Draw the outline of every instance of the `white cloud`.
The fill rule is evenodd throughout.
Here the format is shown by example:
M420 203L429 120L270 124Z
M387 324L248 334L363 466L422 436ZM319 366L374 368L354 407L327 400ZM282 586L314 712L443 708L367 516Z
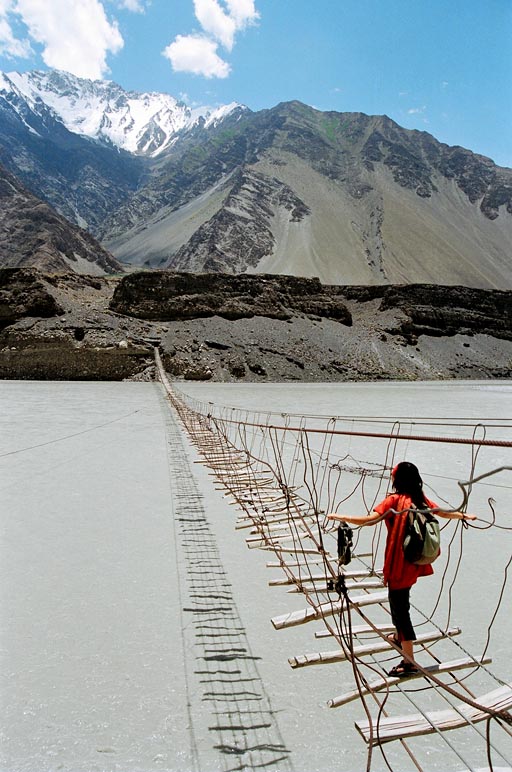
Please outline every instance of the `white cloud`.
M14 0L0 0L0 54L9 57L28 57L32 52L30 42L26 39L22 39L16 38L11 25L11 19L8 14L12 14Z
M195 15L202 29L202 33L183 36L179 34L163 53L170 60L174 71L189 72L210 77L226 78L230 71L229 64L219 57L217 53L218 43L228 51L232 50L237 32L256 22L260 14L255 10L254 0L193 0Z
M163 55L169 59L174 70L180 72L188 72L210 78L214 77L223 78L228 77L230 70L229 65L217 55L217 43L204 35L190 35L186 36L178 35L174 41L164 50Z
M205 33L218 41L229 51L232 49L236 28L236 23L234 19L224 11L216 0L194 0L194 6L195 14Z
M425 112L427 108L426 109L426 105L425 105L421 107L411 108L407 111L409 115L417 114L421 114Z
M104 6L100 0L28 0L0 0L0 47L7 55L26 57L30 55L31 49L29 41L16 38L13 33L12 22L20 21L26 26L30 40L41 45L43 61L50 67L68 71L78 76L90 78L101 78L108 70L106 58L109 53L117 53L123 46L123 39L115 21L111 22L107 19ZM123 2L134 2L134 0L123 0Z
M227 6L229 10L230 16L234 19L238 29L242 29L248 25L255 22L259 18L259 14L255 8L254 0L225 0Z
M128 10L137 13L144 13L146 9L142 0L118 0L118 8Z
M30 56L32 52L29 40L25 39L17 39L14 34L12 28L6 15L2 15L0 10L0 54L10 58L15 58L17 57L26 58Z

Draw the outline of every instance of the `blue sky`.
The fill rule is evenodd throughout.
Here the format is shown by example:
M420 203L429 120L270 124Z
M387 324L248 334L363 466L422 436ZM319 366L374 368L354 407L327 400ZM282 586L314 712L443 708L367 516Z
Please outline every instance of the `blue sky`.
M129 90L167 92L194 105L216 105L237 101L257 110L271 107L281 101L297 99L322 110L359 111L370 114L386 114L405 127L427 131L443 142L460 145L493 158L499 164L512 167L512 0L507 0L307 0L0 0L0 68L5 71L57 67L81 76L110 78Z

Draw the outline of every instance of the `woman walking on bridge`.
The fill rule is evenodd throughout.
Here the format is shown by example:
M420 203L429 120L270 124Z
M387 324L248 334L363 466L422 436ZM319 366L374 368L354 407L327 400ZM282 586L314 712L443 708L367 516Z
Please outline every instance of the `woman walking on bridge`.
M434 514L448 519L475 520L476 516L457 511L451 512L443 511L423 494L423 484L418 468L410 462L400 462L392 471L393 492L375 507L372 512L365 516L347 516L334 513L327 515L327 519L343 521L357 526L374 525L384 519L387 529L387 536L383 571L385 584L388 588L388 593L391 615L396 633L389 637L391 642L403 651L404 659L390 671L389 676L405 677L418 672L414 661L413 644L416 637L410 618L410 590L420 576L427 576L433 573L432 564L420 565L410 562L405 558L403 546L408 512L412 509L430 509Z

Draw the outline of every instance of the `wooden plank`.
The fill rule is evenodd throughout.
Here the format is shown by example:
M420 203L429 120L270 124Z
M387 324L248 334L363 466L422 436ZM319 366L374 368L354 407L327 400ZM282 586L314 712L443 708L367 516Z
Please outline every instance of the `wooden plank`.
M309 554L312 555L317 555L321 554L318 548L298 548L275 545L271 546L266 546L261 549L271 550L277 553L283 553L305 555ZM332 559L332 555L328 552L324 552L323 554Z
M311 528L317 528L317 523L315 518L307 514L294 516L293 518L289 518L285 521L274 520L267 511L254 509L246 520L251 520L252 529L251 533L256 533L262 529L269 533L289 530L301 525L306 525ZM238 521L240 524L244 521ZM235 525L236 528L241 526Z
M369 625L365 624L361 625L352 625L352 635L376 634L376 631L386 634L394 632L395 629L393 623L387 624L376 624L375 629ZM333 633L326 629L315 632L315 638L319 639L322 638L333 637Z
M260 474L262 473L257 467L253 461L249 461L246 459L237 459L229 458L223 461L219 460L220 461L210 462L213 466L220 467L224 467L225 470L227 466L232 470L248 470L252 471L256 474Z
M222 464L227 463L235 465L254 467L255 465L254 460L248 459L246 456L239 453L228 453L230 452L214 454L208 451L205 456L210 463L215 464Z
M246 474L242 475L238 473L232 471L234 470L222 472L218 470L208 475L216 477L218 481L232 489L244 492L251 488L256 491L260 485L265 486L269 484L275 484L275 481L270 478L260 478L253 474Z
M303 539L311 540L312 538L307 532L303 531L287 536L283 535L278 537L268 536L267 539L259 537L252 537L246 538L247 546L251 549L255 548L280 546L289 543L301 543Z
M336 650L327 652L312 653L297 656L288 659L290 666L294 669L311 665L330 664L347 660L348 658L347 652L340 648ZM388 642L380 639L368 644L353 646L352 653L354 657L362 657L371 654L380 653L394 647ZM435 631L431 633L424 633L417 636L416 643L428 643L448 637L453 637L461 633L460 628L450 628L444 632Z
M302 583L324 581L332 578L332 574L322 573L314 573L298 577ZM351 570L347 571L343 571L343 576L350 579L355 578L364 578L374 576L367 570ZM271 586L283 586L295 584L295 581L288 577L278 579L270 580L268 584ZM381 577L384 573L381 571L375 573L377 577ZM281 567L281 564L278 563L274 565Z
M246 529L251 528L254 526L254 521L252 518L248 518L246 522L242 524L241 520L236 526L235 524L235 530L242 530Z
M311 607L292 612L272 618L271 621L275 629L283 629L302 624L325 617L340 613L342 609L346 604L339 601L325 603L315 607ZM387 590L379 593L367 594L350 598L352 605L360 607L376 603L384 603L388 597Z
M235 473L228 474L221 473L218 471L211 473L207 473L211 476L215 477L218 482L230 489L237 490L239 497L249 492L253 494L259 490L260 478L258 478L253 474L249 473L242 476ZM264 485L267 485L267 483L260 482Z
M376 579L367 579L369 580L353 581L346 581L345 584L347 590L360 589L375 589L383 586L382 580ZM319 586L320 582L315 582L308 588L310 592L324 593L326 594L335 592L334 593L338 594L335 589L328 589L326 580L323 580L323 586ZM301 586L297 586L287 590L287 594L292 594L303 593L304 591ZM302 582L302 580L298 580L301 585L306 584L306 582Z
M224 496L233 498L238 505L244 504L241 494L249 489L253 490L259 488L263 489L264 485L259 483L255 484L249 483L239 486L234 485L226 480L222 480L215 474L216 480L214 486L215 490L224 491ZM254 506L252 503L248 506Z
M509 710L512 706L512 683L508 683L493 691L472 700L480 705L480 710L464 703L459 704L456 709L433 711L423 714L414 714L406 716L386 717L372 723L368 721L359 721L354 724L367 744L374 746L394 740L451 730L465 726L471 723L477 723L489 717L485 708L500 711Z
M293 496L284 497L278 490L274 491L277 495L261 496L249 496L245 498L240 497L241 503L264 508L277 521L281 520L284 521L289 518L306 511L314 514L315 510L309 503ZM269 490L268 494L274 493Z
M284 529L280 527L281 528L273 530L269 528L263 523L259 523L249 534L248 539L252 536L255 538L260 537L258 538L266 537L270 539L281 540L290 537L295 537L299 533L309 534L310 532L314 533L315 532L309 523L305 521L298 521L292 526Z
M287 512L281 515L281 509L277 515L274 509L268 506L248 504L238 499L237 503L241 508L244 514L236 519L236 526L254 520L255 516L259 519L263 519L268 525L277 526L281 524L286 525L305 518L312 520L316 520L314 513L305 508Z
M256 502L250 502L238 497L237 502L244 514L237 518L237 522L244 521L254 516L251 514L255 512L264 517L271 524L276 524L292 522L303 517L315 517L314 511L309 507L292 505L288 508L285 506L276 508L273 502L265 502L264 500Z
M217 470L210 474L210 476L214 475L220 478L226 478L230 479L240 487L242 487L242 483L250 482L255 484L264 483L272 483L276 487L276 491L280 490L276 483L276 478L267 474L263 475L249 466L243 468L249 471L243 473L239 470L234 470L233 468Z
M248 463L247 460L241 459L222 459L222 461L217 459L213 460L209 457L192 462L195 464L208 465L213 468L217 466L224 466L226 462L231 466L236 466L240 468L253 468L254 464L252 463Z
M266 567L271 568L281 568L285 567L290 569L295 568L306 568L311 565L322 565L325 563L324 558L320 557L317 559L308 560L308 563L302 562L276 561L266 561ZM333 566L335 565L333 562Z
M275 525L263 522L256 524L252 533L257 534L262 532L267 535L283 533L283 535L288 531L295 529L308 522L308 518L312 523L312 518L298 517L291 522L287 522Z
M288 495L284 495L282 488L275 486L275 495L271 496L269 491L262 492L261 499L263 501L281 502L285 503L289 500L295 499L295 495L292 491L296 490L297 486L288 488ZM247 492L246 494L242 494L248 499L251 500L256 497L252 493ZM257 498L260 500L260 496L258 494Z
M385 634L394 632L395 629L393 623L387 624L376 624L375 629L369 625L352 625L352 631L353 635L374 634L378 631ZM326 629L315 631L315 638L320 639L322 638L333 637L333 633Z
M359 690L353 690L345 693L328 701L327 705L331 708L339 707L361 697L367 696L371 693L383 690L399 683L403 680L398 677L388 677L377 679L369 683L367 687L363 687ZM466 658L427 666L424 669L428 672L436 675L470 668L476 668L482 665L486 665L491 663L492 659L487 657L474 659L470 657ZM407 680L422 677L423 673L418 673L413 676L409 676Z

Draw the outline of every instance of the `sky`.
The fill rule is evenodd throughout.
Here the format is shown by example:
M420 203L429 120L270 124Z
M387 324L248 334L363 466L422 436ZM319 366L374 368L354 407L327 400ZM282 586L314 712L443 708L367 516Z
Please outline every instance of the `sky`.
M194 107L239 102L254 110L269 109L280 102L296 99L321 110L387 115L405 128L424 130L450 145L459 145L492 158L499 165L512 167L512 0L0 0L0 69L4 71L58 68L86 78L114 80L127 90L167 92Z

